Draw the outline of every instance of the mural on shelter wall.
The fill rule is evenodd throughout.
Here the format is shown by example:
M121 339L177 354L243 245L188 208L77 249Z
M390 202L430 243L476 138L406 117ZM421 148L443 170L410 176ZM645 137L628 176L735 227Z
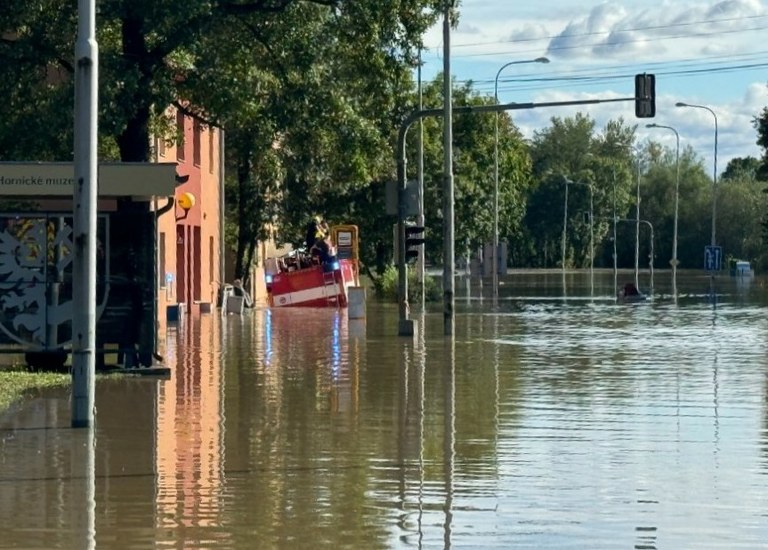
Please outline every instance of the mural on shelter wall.
M0 215L0 340L35 348L54 349L71 345L73 245L72 240L73 232L71 216L41 215ZM98 244L97 255L97 319L101 317L109 296L109 263L102 243L107 242L108 224L106 217L99 217L97 235Z

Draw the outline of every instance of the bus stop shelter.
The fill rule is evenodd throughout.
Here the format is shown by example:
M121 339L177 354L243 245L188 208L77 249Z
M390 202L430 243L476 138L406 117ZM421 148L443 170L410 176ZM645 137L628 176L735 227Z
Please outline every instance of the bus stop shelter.
M62 368L71 349L72 329L72 260L74 167L72 163L0 162L0 313L0 353L24 353L27 364L32 368ZM106 351L116 352L120 363L126 366L148 366L156 356L157 219L166 209L157 209L157 198L174 196L176 181L176 163L105 163L99 165L97 240L97 339L99 366L103 366Z

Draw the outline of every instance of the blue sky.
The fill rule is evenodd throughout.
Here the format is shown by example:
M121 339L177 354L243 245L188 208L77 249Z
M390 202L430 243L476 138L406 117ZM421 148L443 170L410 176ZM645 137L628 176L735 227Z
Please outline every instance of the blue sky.
M714 158L714 116L704 109L675 107L676 102L704 105L716 113L718 126L718 172L722 172L730 158L763 155L756 143L757 135L751 122L768 103L768 0L603 0L460 0L458 28L451 32L451 63L453 78L459 81L473 80L476 91L493 96L496 73L505 63L548 57L550 64L526 63L507 66L498 77L499 102L535 102L601 98L630 97L634 94L633 74L644 72L656 74L657 112L655 119L636 119L632 102L621 102L602 105L520 111L514 114L515 122L529 138L535 130L547 127L552 116L570 116L578 110L591 114L600 129L609 119L622 117L629 123L638 125L638 137L675 147L674 132L644 127L649 122L670 126L680 133L681 148L690 144L710 167ZM423 79L430 79L443 70L442 24L428 32L423 60Z

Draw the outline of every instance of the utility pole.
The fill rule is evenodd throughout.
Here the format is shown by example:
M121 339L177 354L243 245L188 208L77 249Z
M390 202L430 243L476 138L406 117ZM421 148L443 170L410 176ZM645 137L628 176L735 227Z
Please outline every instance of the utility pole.
M561 267L563 275L565 275L566 263L566 250L568 207L568 181L566 177L564 180L565 191L564 196L563 221L563 227L561 241Z
M454 266L455 260L454 195L454 184L452 170L453 159L452 150L452 87L450 65L450 20L452 1L446 0L444 7L443 39L444 45L444 175L442 208L443 214L443 230L444 252L443 265L444 327L444 335L453 335L455 292Z
M96 41L95 0L78 0L78 34L75 47L75 96L74 159L73 226L74 232L73 277L72 364L73 399L72 404L72 427L92 428L94 419L95 377L96 275L98 168L97 148L98 126L98 46Z
M638 154L637 163L637 174L636 197L636 231L635 254L635 260L634 273L635 287L639 289L639 243L640 221L640 190L641 168L641 160Z
M613 243L613 266L614 298L618 299L617 270L617 229L616 198L616 179L615 166L613 169Z
M494 150L494 213L493 236L493 251L492 256L493 270L492 279L494 300L498 300L500 263L499 244L499 115L498 111L495 115ZM549 59L545 57L540 57L535 59L511 61L501 66L497 71L494 82L494 102L499 105L499 96L498 92L499 78L503 70L511 65L515 65L531 63L549 63ZM506 263L503 267L506 273ZM486 257L483 262L487 262Z
M418 158L418 203L417 226L425 227L424 200L424 136L423 119L419 119ZM425 246L420 246L418 250L417 268L418 274L418 279L421 285L421 299L422 311L424 311L425 305ZM419 111L423 110L422 69L422 52L420 48L418 63L418 81Z
M680 161L680 139L678 131L674 127L652 123L646 125L646 128L658 128L670 130L675 134L676 144L676 150L675 161L676 167L675 190L674 213L672 250L672 258L669 262L672 267L672 291L675 301L677 301L677 272L678 258L677 254L678 248L678 230L679 208Z

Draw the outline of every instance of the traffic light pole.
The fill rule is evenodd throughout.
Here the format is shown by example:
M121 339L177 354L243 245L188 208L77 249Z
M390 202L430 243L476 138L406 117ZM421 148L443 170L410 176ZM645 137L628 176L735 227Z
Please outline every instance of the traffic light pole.
M407 216L406 169L406 139L409 128L416 122L424 118L444 116L445 108L416 110L407 115L400 125L396 150L397 158L397 176L398 220L397 224L398 244L398 309L399 315L398 332L399 336L413 336L413 323L409 318L408 287L406 253L406 220ZM595 104L634 101L648 101L653 99L646 97L626 97L620 98L564 101L558 102L526 103L515 103L469 106L457 106L452 109L453 113L494 113L498 112L539 108ZM449 266L451 279L453 276L453 266ZM454 244L446 243L446 247Z

